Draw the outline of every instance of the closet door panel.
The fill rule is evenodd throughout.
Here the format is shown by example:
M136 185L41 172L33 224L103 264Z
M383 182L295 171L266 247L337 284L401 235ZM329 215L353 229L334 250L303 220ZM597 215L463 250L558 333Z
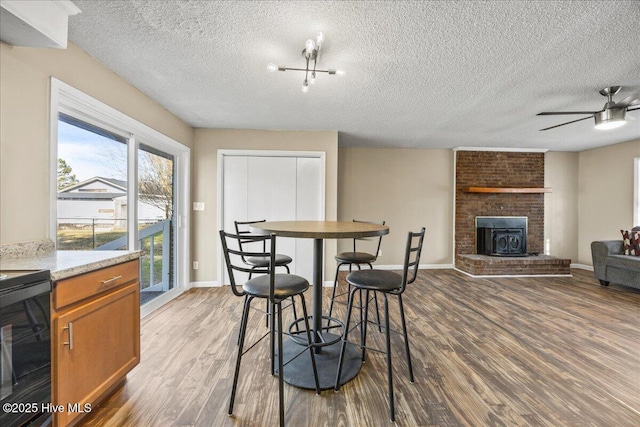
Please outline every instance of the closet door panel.
M247 214L250 219L265 219L269 221L284 221L296 219L296 157L250 157L248 163L248 207ZM295 271L296 259L295 253L296 245L295 239L283 238L277 238L277 252L292 257L294 262L289 265L292 273Z
M248 196L247 192L248 182L248 156L225 156L224 160L223 181L223 228L226 232L235 233L235 228L234 221L243 221L247 220L247 200ZM230 284L224 261L222 267L222 284ZM242 285L242 283L248 279L248 274L237 274L238 285Z
M322 183L321 181L322 173L321 169L322 163L319 158L297 158L296 189L296 220L323 220L321 197ZM296 245L295 258L299 261L296 266L295 273L303 277L313 283L313 239L296 239Z
M223 201L224 211L223 215L224 219L224 230L228 232L235 232L234 221L243 221L247 220L247 207L248 167L248 157L244 156L225 156Z

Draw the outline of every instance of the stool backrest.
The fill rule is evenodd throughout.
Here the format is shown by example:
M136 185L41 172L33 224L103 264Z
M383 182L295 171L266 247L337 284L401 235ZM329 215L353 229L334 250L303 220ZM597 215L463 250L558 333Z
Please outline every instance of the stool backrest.
M232 291L236 296L244 296L245 292L241 290L241 284L239 285L236 280L236 272L250 273L255 274L266 274L270 275L270 299L274 300L274 280L276 236L274 234L268 235L241 235L228 233L221 229L219 233ZM244 261L246 257L262 257L270 259L269 265L265 267L260 267L250 266ZM261 244L259 247L265 248L261 251L243 249L242 243L250 244L255 243ZM239 249L233 249L236 244Z
M419 264L425 232L425 228L423 226L420 232L408 232L405 256L402 281L401 287L398 293L404 292L406 285L414 282L417 276Z
M382 235L375 237L371 237L353 238L353 252L357 252L356 246L356 242L361 241L376 242L377 244L374 252L371 252L374 257L374 261L376 260L381 246ZM367 221L363 221L354 219L351 221L358 223L362 223L378 225L385 225L386 221L379 222ZM373 247L372 245L369 246Z
M239 246L241 250L248 250L251 244L256 241L250 238L252 234L249 228L252 224L267 222L264 218L262 220L242 221L234 221L235 231L236 229L236 235L242 236L238 241ZM263 241L263 251L266 251L266 241ZM244 256L240 257L244 263L248 264Z

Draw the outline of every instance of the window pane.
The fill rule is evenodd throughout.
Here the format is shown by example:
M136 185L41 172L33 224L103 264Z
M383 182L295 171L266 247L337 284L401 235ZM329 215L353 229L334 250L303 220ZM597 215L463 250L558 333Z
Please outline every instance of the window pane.
M127 184L126 180L127 160L126 140L120 136L95 126L61 114L58 123L58 154L57 233L57 250L104 250L127 249Z
M141 264L141 304L147 302L172 288L174 284L174 249L173 245L174 239L174 157L141 143L138 152L138 209L140 246L142 251Z

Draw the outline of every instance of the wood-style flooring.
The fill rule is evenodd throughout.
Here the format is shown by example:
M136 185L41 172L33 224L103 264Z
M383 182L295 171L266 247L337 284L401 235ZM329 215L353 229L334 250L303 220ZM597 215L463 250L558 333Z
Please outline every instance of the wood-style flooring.
M404 293L416 384L409 383L400 336L393 339L394 377L397 426L567 426L640 427L640 291L615 285L601 287L590 271L572 270L573 277L473 279L453 270L421 270L418 280ZM126 385L93 411L83 426L277 426L277 379L269 374L268 341L263 341L244 357L233 418L227 415L239 319L243 302L227 288L199 288L191 290L142 320L141 364L129 374ZM287 426L391 426L388 416L386 366L384 355L370 351L359 375L336 393L329 389L320 395L284 384ZM250 316L249 339L258 337L265 329L263 315L256 311ZM383 346L383 334L369 327L368 341ZM392 300L392 322L398 325L397 304Z

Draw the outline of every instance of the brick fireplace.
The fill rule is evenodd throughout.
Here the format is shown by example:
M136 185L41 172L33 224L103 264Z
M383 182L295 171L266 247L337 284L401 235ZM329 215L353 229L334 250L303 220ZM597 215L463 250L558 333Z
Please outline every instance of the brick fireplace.
M544 246L544 192L550 190L544 188L544 152L467 151L457 150L456 155L455 231L455 267L472 275L541 274L569 274L570 260L560 260L542 254ZM512 256L503 244L496 241L496 232L476 229L477 218L526 218L526 227L514 227L510 222L498 222L496 226L501 241L515 246L525 244L518 257ZM500 253L487 254L485 248L493 243L502 246Z

